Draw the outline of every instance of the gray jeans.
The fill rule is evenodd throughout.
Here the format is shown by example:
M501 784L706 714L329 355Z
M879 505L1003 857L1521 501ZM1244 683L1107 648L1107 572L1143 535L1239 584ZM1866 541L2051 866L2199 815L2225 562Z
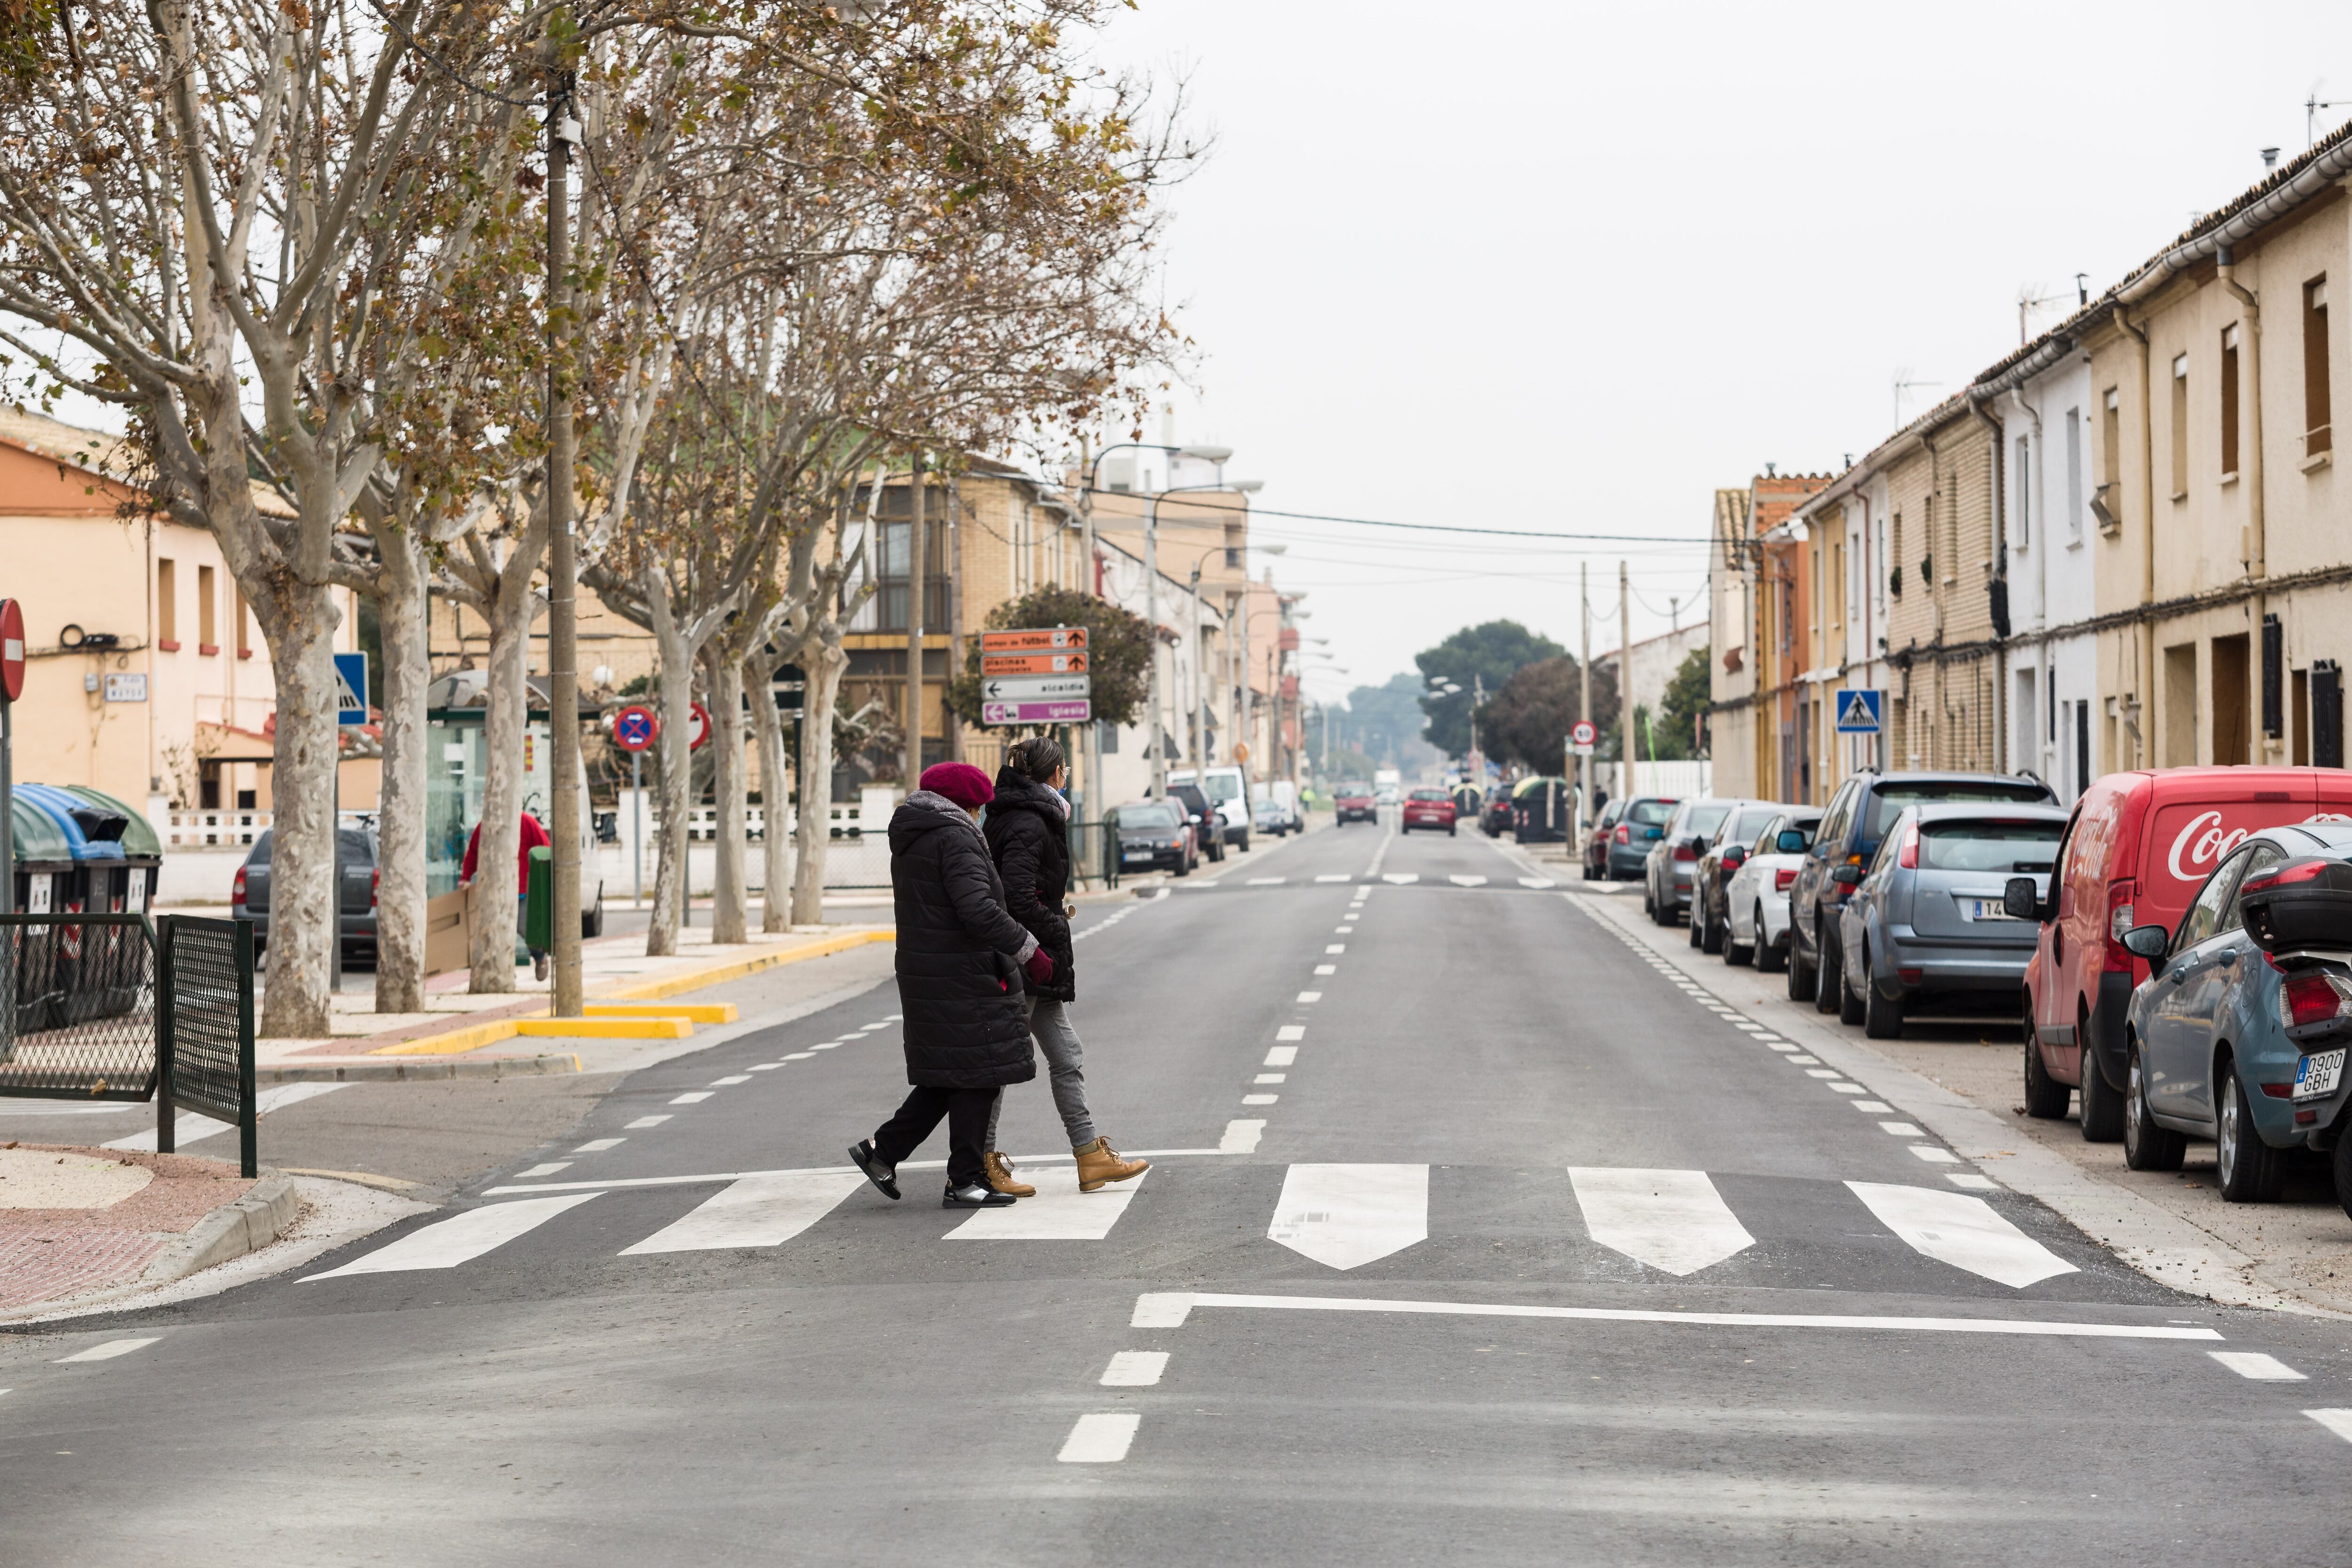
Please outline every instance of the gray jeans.
M1058 1001L1042 1000L1033 995L1028 998L1030 1031L1045 1057L1054 1100L1073 1150L1090 1143L1097 1137L1086 1100L1081 1043L1069 1021L1065 1005ZM1004 1097L1000 1094L988 1120L986 1148L998 1149L998 1121Z

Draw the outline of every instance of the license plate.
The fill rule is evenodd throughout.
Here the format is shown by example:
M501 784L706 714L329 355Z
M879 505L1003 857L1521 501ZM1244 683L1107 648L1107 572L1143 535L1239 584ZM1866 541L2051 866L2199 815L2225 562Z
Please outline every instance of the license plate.
M1147 850L1140 851L1128 851L1124 853L1123 858L1126 861L1137 861L1149 860L1154 858L1153 852Z
M2334 1092L2341 1081L2347 1053L2345 1048L2303 1057L2299 1063L2294 1089L2294 1099L2303 1100L2321 1097Z
M2017 918L2007 913L2000 900L1971 899L1963 900L1964 911L1968 919L1973 921L2012 921Z

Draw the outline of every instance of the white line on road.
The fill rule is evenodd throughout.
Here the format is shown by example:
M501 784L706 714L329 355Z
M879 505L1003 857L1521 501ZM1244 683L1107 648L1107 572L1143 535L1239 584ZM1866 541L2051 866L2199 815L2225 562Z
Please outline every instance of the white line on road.
M2302 1413L2341 1438L2352 1443L2352 1409L2337 1408L2307 1409Z
M1889 1230L1923 1255L2017 1289L2060 1274L2079 1271L2005 1219L1984 1200L1958 1193L1904 1185L1847 1182L1848 1186Z
M780 1061L751 1065L746 1070L750 1072L757 1072L772 1070L776 1070L783 1064Z
M1216 1152L1224 1153L1251 1153L1256 1152L1265 1123L1264 1119L1229 1121Z
M1666 1273L1685 1277L1755 1245L1753 1239L1726 1204L1703 1171L1596 1168L1570 1168L1569 1174L1592 1240Z
M1282 885L1287 880L1285 877L1273 877L1255 878L1247 879L1245 886L1270 886Z
M1449 874L1447 880L1452 884L1465 888L1474 888L1486 886L1489 880L1486 876L1471 874Z
M625 1125L629 1131L639 1130L656 1127L672 1118L667 1112L641 1117Z
M257 1119L282 1108L351 1086L351 1081L310 1080L275 1086L258 1091L255 1100ZM176 1112L174 1120L175 1144L183 1145L236 1130L235 1124L184 1110ZM140 1133L108 1142L101 1146L112 1150L154 1152L157 1146L157 1130L152 1125Z
M1247 1094L1243 1097L1242 1103L1246 1106L1265 1106L1277 1103L1279 1097L1272 1094Z
M1062 1463L1116 1463L1125 1459L1140 1422L1139 1413L1099 1413L1080 1415L1056 1458Z
M1921 1143L1909 1145L1910 1152L1919 1159L1933 1163L1956 1164L1959 1163L1957 1155L1939 1146Z
M621 1256L777 1246L801 1234L866 1183L861 1172L843 1173L807 1172L737 1180L677 1221L623 1250Z
M667 1103L675 1105L688 1105L698 1103L713 1097L712 1091L691 1091L678 1095Z
M572 1151L575 1154L600 1152L617 1146L626 1140L622 1137L609 1137L591 1141L577 1147Z
M810 1059L814 1054L814 1050L788 1054L781 1059L784 1062ZM824 1048L832 1048L828 1047Z
M1549 889L1556 885L1554 879L1536 877L1521 877L1516 879L1521 887L1535 889Z
M822 1174L859 1173L854 1166L774 1170L753 1170L632 1178L612 1178L484 1188L485 1197L539 1193L611 1190L731 1183L747 1179ZM1163 1159L1217 1155L1235 1151L1196 1147L1120 1151L1128 1158ZM1075 1154L1066 1150L1057 1152L1011 1155L1017 1164L1047 1164L1074 1162ZM902 1161L896 1168L900 1172L945 1170L946 1160ZM1262 1122L1228 1124L1263 1126Z
M1318 875L1314 879L1318 884L1350 882L1353 879L1349 873Z
M570 1169L573 1162L568 1161L538 1163L528 1169L514 1173L517 1180L527 1180L541 1178Z
M1891 1113L1895 1108L1885 1102L1874 1100L1863 1100L1849 1102L1855 1109L1867 1114L1883 1115Z
M1947 1180L1957 1186L1972 1191L1998 1191L1998 1184L1990 1178L1979 1173L1963 1172L1947 1172Z
M159 1342L160 1336L122 1339L106 1342L76 1353L57 1360L57 1364L106 1361L129 1353Z
M1152 1351L1123 1351L1115 1353L1099 1381L1101 1386L1155 1386L1161 1381L1171 1352Z
M1824 1085L1838 1093L1863 1094L1867 1092L1861 1084L1844 1081L1828 1083ZM1879 1110L1884 1110L1885 1107L1880 1106Z
M1322 992L1310 990L1298 993L1297 998L1297 1003L1309 1005L1318 1003L1322 997Z
M1268 1067L1286 1067L1295 1064L1297 1054L1297 1047L1294 1046L1279 1046L1269 1048L1262 1065Z
M945 1239L977 1240L1100 1240L1108 1236L1150 1173L1106 1186L1090 1194L1079 1192L1076 1167L1050 1167L1025 1173L1037 1188L1037 1194L1009 1207L979 1210L946 1235Z
M751 1081L748 1074L731 1074L712 1081L711 1088L728 1087Z
M1337 969L1336 965L1327 963L1315 966L1312 973L1318 976L1328 976L1336 974Z
M1427 1239L1429 1168L1426 1164L1386 1163L1295 1163L1288 1167L1284 1186L1266 1234L1271 1240L1336 1269L1352 1269Z
M2257 1381L2308 1381L2306 1376L2267 1353L2248 1352L2210 1352L2211 1358L2242 1377Z
M1388 884L1401 886L1411 885L1420 880L1417 873L1389 873L1383 875L1381 879Z
M1286 1080L1286 1074L1276 1072L1261 1072L1255 1077L1254 1083L1262 1085L1272 1084L1284 1084Z
M1807 1077L1823 1079L1837 1079L1843 1075L1835 1069L1820 1068L1807 1069Z
M1276 1037L1278 1041L1292 1042L1303 1040L1304 1033L1304 1026L1291 1025L1279 1026Z
M1690 1323L1712 1326L1809 1328L2214 1342L2223 1337L2211 1328L1982 1318L1815 1315L1654 1310L1368 1299L1193 1293L1151 1293L1139 1298L1135 1326L1178 1327L1190 1309L1204 1307L1520 1318L1650 1323ZM2305 1413L2352 1441L2352 1409ZM1143 1321L1149 1302L1151 1321Z
M598 1194L593 1191L482 1206L425 1226L337 1268L306 1277L304 1283L361 1274L450 1268L495 1249Z
M1878 1124L1882 1131L1891 1135L1907 1138L1917 1138L1926 1136L1921 1129L1912 1123L1902 1121L1883 1121Z
M1344 954L1346 948L1345 943L1332 943L1327 945L1325 952L1327 955L1336 955Z

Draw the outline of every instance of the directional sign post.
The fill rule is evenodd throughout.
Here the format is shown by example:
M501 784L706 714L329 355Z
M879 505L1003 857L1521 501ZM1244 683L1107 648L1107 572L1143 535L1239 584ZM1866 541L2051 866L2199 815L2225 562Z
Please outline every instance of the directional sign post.
M1841 734L1874 736L1883 733L1883 691L1871 689L1840 689L1835 691L1833 710L1836 731Z
M1007 630L982 634L982 720L983 724L1038 725L1091 721L1091 680L1087 629L1083 626Z

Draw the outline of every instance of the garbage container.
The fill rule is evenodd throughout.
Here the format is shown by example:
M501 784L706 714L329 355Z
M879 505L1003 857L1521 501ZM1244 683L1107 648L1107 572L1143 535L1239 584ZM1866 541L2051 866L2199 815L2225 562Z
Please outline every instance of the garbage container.
M77 869L66 834L55 819L18 786L12 798L15 910L40 915L61 910L71 892ZM58 970L62 932L52 927L34 927L18 931L13 956L16 1011L13 1027L0 1042L0 1061L11 1053L15 1037L57 1028L63 1023Z
M67 924L55 928L54 946L42 953L27 953L19 973L19 1031L30 1030L27 1017L46 1017L43 1027L57 1027L131 1012L148 978L145 942L119 925L93 928ZM145 831L147 846L155 841L142 816L105 795L34 784L14 785L14 802L30 806L64 842L68 868L51 872L50 913L120 912L132 872L122 840L135 819ZM147 855L138 870L144 898L161 855ZM26 908L31 913L35 889L28 888Z
M92 862L91 909L117 912L144 913L152 910L159 887L163 846L153 826L142 812L119 798L84 785L59 786L86 804L86 809L100 814L95 837L110 833L123 850L121 862L102 871ZM105 819L121 818L119 826Z

